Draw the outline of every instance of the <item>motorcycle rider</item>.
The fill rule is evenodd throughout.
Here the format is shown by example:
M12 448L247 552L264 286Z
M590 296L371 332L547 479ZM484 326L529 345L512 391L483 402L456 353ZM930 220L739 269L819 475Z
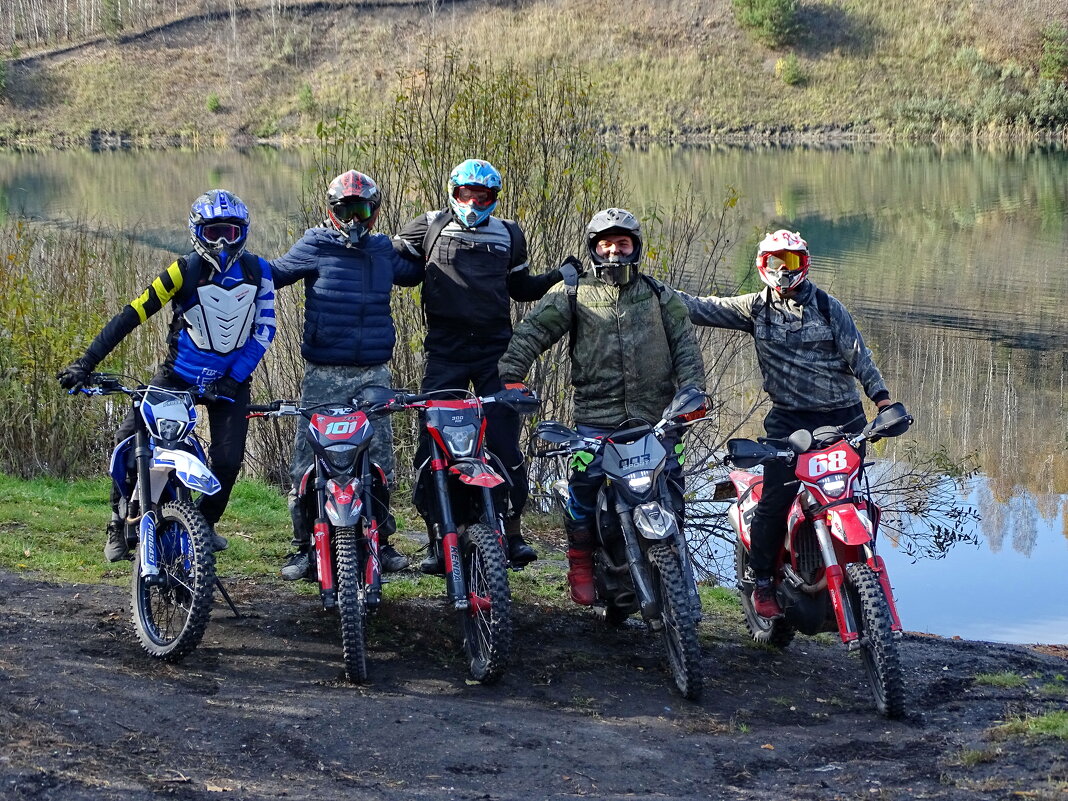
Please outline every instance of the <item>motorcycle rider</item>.
M381 209L382 193L371 177L352 169L335 177L327 188L327 215L321 224L308 229L287 253L271 262L277 287L304 281L304 327L301 351L306 363L301 392L301 407L334 401L346 403L368 386L393 386L389 364L397 337L389 303L393 285L415 286L423 279L423 267L398 257L387 235L371 232ZM303 426L297 428L291 465L292 487L289 500L295 550L280 571L285 580L305 578L313 569L311 527L300 502L300 484L314 457ZM385 484L376 488L376 496L384 506L379 511L380 563L384 572L397 572L410 563L388 540L397 527L388 502L394 475L393 431L389 417L381 416L374 420L371 457L384 473Z
M404 226L393 240L397 253L426 269L422 297L427 327L424 343L426 361L421 391L466 390L470 384L477 395L488 395L503 389L496 365L506 348L512 333L510 298L523 303L538 300L567 274L574 280L578 274L571 265L536 276L530 274L525 237L518 223L493 216L503 182L497 169L483 159L467 159L453 168L448 181L448 208L422 214ZM486 407L488 449L504 462L509 481L509 505L504 524L511 564L519 568L538 558L521 535L520 517L528 496L527 466L519 445L520 422L518 413L499 404ZM430 552L420 567L426 573L444 573L444 557L428 533ZM424 434L415 458L417 466L427 458L429 450Z
M244 414L250 399L251 376L275 335L274 287L269 263L246 250L250 218L246 205L233 193L215 188L199 196L192 204L188 224L193 251L175 260L144 291L113 317L94 339L83 356L56 374L61 385L68 390L87 385L91 371L133 330L172 301L174 312L169 332L167 356L150 382L154 386L178 390L200 389L213 399L204 399L210 428L209 462L222 487L217 494L203 496L199 507L210 527L212 548L219 552L229 545L214 529L225 509L244 458L248 422ZM113 563L130 557L123 521L118 513L119 489L113 482L111 495L112 517L107 527L106 559ZM118 443L135 431L136 410L132 409L115 434Z
M784 439L798 429L813 430L821 426L840 426L855 434L867 421L857 386L859 380L868 398L880 409L891 404L890 394L853 319L842 304L809 280L810 257L807 242L796 232L778 230L765 236L759 244L754 266L766 289L734 297L695 297L679 292L694 324L745 331L753 336L757 359L772 407L763 421L767 437ZM776 599L773 577L777 555L785 540L787 515L796 493L793 468L775 460L764 467L763 493L752 519L750 563L754 580L753 605L758 614L769 619L783 614Z
M640 272L643 244L639 221L625 209L611 208L596 213L585 228L585 246L593 269L582 276L573 292L567 286L553 290L519 323L498 368L505 384L522 383L536 358L564 336L571 332L571 373L577 429L581 435L595 437L607 434L629 418L657 419L680 387L690 385L703 389L705 384L703 360L685 307L671 288ZM599 458L575 461L569 484L570 495L565 526L568 542L568 580L572 601L589 606L595 601L592 522L597 492L604 475ZM680 449L675 449L668 469L681 487Z

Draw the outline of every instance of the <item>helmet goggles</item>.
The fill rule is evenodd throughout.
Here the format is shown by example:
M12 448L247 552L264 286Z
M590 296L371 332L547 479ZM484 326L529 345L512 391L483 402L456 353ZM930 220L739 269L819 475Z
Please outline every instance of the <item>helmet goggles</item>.
M349 223L353 221L366 222L374 215L376 204L367 199L356 197L346 197L331 205L332 212L341 222Z
M790 272L800 271L807 266L807 254L800 253L795 251L781 251L767 254L766 266L769 271L784 270Z
M454 191L453 196L459 203L472 206L477 209L486 209L492 206L497 200L498 190L494 188L475 184L473 185L458 185Z
M223 222L204 223L200 228L199 236L205 242L212 245L231 245L240 243L245 235L245 227L234 223Z

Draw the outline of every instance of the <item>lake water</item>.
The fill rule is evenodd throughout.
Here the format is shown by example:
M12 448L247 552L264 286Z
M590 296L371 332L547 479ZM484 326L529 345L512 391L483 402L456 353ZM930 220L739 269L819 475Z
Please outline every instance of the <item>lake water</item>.
M910 630L1010 642L1068 642L1068 606L1064 594L1068 572L1068 473L1066 421L1068 362L1068 153L1058 149L939 149L930 147L846 146L785 148L665 148L621 154L638 206L654 200L668 205L679 186L711 199L723 198L729 185L740 192L737 244L726 260L741 267L758 228L773 224L799 229L811 245L814 279L850 307L894 394L915 414L918 423L905 438L927 449L942 448L950 457L974 453L982 472L968 487L966 499L982 512L979 546L957 546L944 560L913 562L884 544L904 626ZM174 253L187 250L184 222L190 200L210 185L230 188L249 202L255 219L250 248L268 257L283 252L300 230L300 200L312 159L303 152L260 149L241 152L0 153L0 210L66 225L135 230L139 239Z

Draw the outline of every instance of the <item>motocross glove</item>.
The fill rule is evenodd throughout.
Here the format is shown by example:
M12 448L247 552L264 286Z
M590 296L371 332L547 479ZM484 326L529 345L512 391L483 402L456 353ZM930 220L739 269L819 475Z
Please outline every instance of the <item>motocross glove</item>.
M577 286L580 275L582 271L582 263L575 257L569 254L561 264L559 268L564 284L568 286Z
M221 400L232 402L236 399L241 388L241 383L229 376L222 376L214 381L206 387L206 392Z
M59 370L56 377L63 388L73 392L78 390L88 385L90 381L90 375L94 366L82 358Z

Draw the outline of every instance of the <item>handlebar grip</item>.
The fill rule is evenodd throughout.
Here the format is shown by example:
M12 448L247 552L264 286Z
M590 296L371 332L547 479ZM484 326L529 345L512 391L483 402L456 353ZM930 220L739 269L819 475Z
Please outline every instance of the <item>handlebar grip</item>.
M268 404L252 404L247 407L246 411L249 413L260 413L278 411L281 405L281 401L274 401Z

